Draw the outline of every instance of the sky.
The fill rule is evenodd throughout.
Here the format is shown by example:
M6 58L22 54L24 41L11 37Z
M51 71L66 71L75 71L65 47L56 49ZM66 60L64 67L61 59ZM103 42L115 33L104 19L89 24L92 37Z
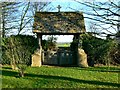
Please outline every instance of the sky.
M89 9L91 8L87 8L87 7L76 2L72 0L53 0L50 5L46 8L46 12L48 9L48 8L52 7L51 11L56 12L58 11L57 6L60 5L61 7L60 11L62 12L69 11L75 11L75 10L80 12L85 11L83 12L87 11L91 11L89 12L93 11ZM72 42L72 40L73 36L59 36L57 42ZM84 18L85 23L86 31L89 31L89 23L91 20ZM108 0L94 0L95 1L102 1L100 2L110 1ZM92 0L84 0L85 1L92 2L90 1L94 1ZM89 15L84 14L84 17L87 17ZM104 27L110 27L108 25L104 25ZM116 2L119 0L111 0L112 1L116 1ZM83 0L76 0L77 1L83 1ZM113 33L116 33L114 32L116 31L112 30ZM105 37L101 37L99 38L103 38ZM104 32L106 32L105 30Z
M67 12L67 11L75 11L75 10L73 10L73 9L78 9L79 10L81 9L81 7L83 7L84 8L84 6L82 6L80 7L80 4L77 3L78 3L71 0L62 0L60 1L60 0L53 0L50 5L46 8L46 10L49 9L50 7L52 7L52 10L51 10L52 12L57 12L58 10L57 6L59 5L61 6L61 9L60 10L61 12ZM64 36L62 35L57 36L58 38L57 38L57 42L72 42L73 39L73 35L70 35L68 36L68 35L64 35ZM43 39L46 39L47 37L43 37ZM70 9L70 7L73 8L73 9ZM85 25L87 29L87 25ZM87 24L85 23L85 24ZM80 7L80 8L79 7ZM86 20L85 20L86 21Z
M52 2L51 3L46 10L50 7L54 8L50 11L57 12L58 10L57 6L60 5L61 7L60 11L62 12L69 11L75 11L69 8L70 7L74 8L79 7L79 4L77 2L69 1L71 0L67 1L69 0L64 1L62 0L62 2L59 1L61 0L55 0ZM57 37L57 42L72 42L73 38L73 36L71 35L67 36L69 35L61 35L57 36L58 38ZM46 39L48 37L43 37L43 39Z
M60 11L62 12L73 11L78 10L80 12L85 10L89 10L90 11L87 7L79 4L80 3L75 2L72 0L21 0L21 2L24 1L28 1L35 2L35 1L39 2L39 1L43 2L48 1L46 2L51 2L51 4L49 4L45 10L46 11L50 8L52 9L49 11L55 12L59 11L58 10L57 6L60 5L62 7ZM57 42L72 42L72 40L73 36L69 36L63 35L65 36L62 35L60 36L56 36L58 37ZM86 31L89 31L88 22L91 20L89 20L85 18L84 18L86 29ZM18 0L0 0L1 1L20 1ZM100 2L109 1L107 0L95 0L96 1L102 1ZM32 34L30 32L33 32L31 31L27 33L25 34ZM89 1L90 2L94 0L91 0L86 0L85 1ZM116 1L116 2L119 0L110 0L112 1ZM46 39L48 37L43 37L43 39ZM84 0L75 0L78 1L84 1ZM83 15L86 16L86 14ZM107 26L105 25L104 25L105 27ZM74 9L76 10L73 10Z

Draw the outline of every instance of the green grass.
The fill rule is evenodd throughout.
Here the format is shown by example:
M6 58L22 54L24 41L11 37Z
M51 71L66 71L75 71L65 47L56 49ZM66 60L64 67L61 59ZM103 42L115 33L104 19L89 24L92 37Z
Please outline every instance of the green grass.
M54 67L50 66L34 67L28 67L25 73L25 77L19 78L18 75L17 71L11 69L10 66L3 66L2 71L2 88L118 88L120 85L118 82L118 77L120 73L120 68L118 67L109 67L111 68L103 67L91 67L87 68L71 67Z
M57 47L70 47L70 43L59 43L58 42Z

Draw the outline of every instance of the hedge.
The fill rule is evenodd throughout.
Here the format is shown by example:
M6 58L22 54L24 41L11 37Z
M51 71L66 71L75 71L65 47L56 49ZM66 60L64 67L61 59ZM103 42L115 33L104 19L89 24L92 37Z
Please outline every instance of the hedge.
M31 63L31 56L38 47L38 43L36 38L32 36L24 35L18 35L14 36L11 36L6 38L2 38L2 64L10 64L12 54L13 55L17 55L16 59L15 57L16 61L20 62L23 61L24 61L25 64L30 65ZM10 50L14 50L13 52ZM18 58L19 60L19 61L17 60Z
M120 50L118 49L120 46L116 41L117 40L111 39L103 39L95 37L89 34L83 34L82 36L81 34L82 42L82 48L84 49L88 56L88 62L91 67L93 65L91 65L92 63L97 64L105 64L103 65L110 64L120 64L120 60L119 62L120 56Z

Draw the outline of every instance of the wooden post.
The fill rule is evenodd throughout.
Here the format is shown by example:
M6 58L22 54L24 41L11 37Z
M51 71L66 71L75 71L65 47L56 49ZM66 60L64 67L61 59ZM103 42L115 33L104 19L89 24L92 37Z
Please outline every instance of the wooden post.
M38 34L40 35L37 34L38 42L40 51L42 48L42 35Z
M42 64L44 64L44 51L42 49Z
M41 65L42 63L42 35L41 34L37 34L38 42L39 46L39 50L41 51L39 51L40 55Z
M57 55L57 65L60 65L60 52L58 50Z
M75 34L73 39L74 45L74 51L73 56L73 60L76 60L72 62L76 65L78 64L78 47L80 36L79 34Z

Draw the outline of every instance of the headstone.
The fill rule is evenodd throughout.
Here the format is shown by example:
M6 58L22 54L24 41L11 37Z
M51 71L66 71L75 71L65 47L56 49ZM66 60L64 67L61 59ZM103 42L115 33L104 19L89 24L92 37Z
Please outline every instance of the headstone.
M31 66L36 67L40 67L42 65L41 62L41 55L40 50L39 50L35 51L35 52L32 56L32 62Z
M79 48L78 49L78 66L81 67L88 67L87 59L87 55L83 49Z

